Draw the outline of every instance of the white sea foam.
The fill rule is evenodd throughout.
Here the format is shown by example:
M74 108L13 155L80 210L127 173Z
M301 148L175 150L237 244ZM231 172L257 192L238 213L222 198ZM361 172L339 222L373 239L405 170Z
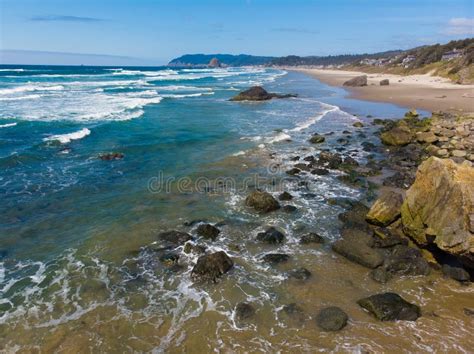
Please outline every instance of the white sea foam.
M274 143L291 139L291 136L285 132L281 132L276 135L276 136L268 138L266 141L268 143Z
M26 70L24 69L0 69L0 72L23 72Z
M91 131L86 128L84 128L80 130L72 133L57 135L53 135L43 139L43 141L58 141L63 144L69 143L73 140L78 140L90 135Z
M64 90L64 86L60 85L43 86L39 85L38 86L32 85L23 85L25 86L20 86L12 88L8 88L0 89L0 94L3 95L13 94L22 92L43 91L55 91Z
M305 121L299 124L294 128L289 131L295 132L298 132L307 129L323 118L324 116L330 112L333 112L339 110L339 107L321 103L323 104L324 111L313 117L312 117Z
M0 128L4 128L16 126L18 124L16 123L6 123L8 124L4 124L0 125Z

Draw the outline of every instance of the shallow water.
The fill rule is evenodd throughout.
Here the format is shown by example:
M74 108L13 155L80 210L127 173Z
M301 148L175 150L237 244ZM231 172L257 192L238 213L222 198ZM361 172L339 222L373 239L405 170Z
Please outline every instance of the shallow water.
M354 116L401 117L404 108L346 99L342 90L331 88L303 75L267 69L170 70L166 68L84 68L24 67L22 71L0 71L0 197L0 321L1 349L5 351L78 352L94 351L221 352L312 352L319 351L352 352L468 352L474 345L469 333L473 323L463 310L472 306L472 289L434 274L428 277L400 279L381 286L370 279L367 270L332 253L327 245L299 245L299 236L313 230L331 241L338 237L340 207L326 203L329 197L363 198L362 192L338 182L336 174L307 178L307 187L297 180L285 178L290 156L315 154L318 150L305 143L311 132L328 133L326 147L337 148L343 130L353 131ZM218 241L194 240L212 251L225 250L236 264L217 284L194 284L189 274L198 256L178 248L180 268L168 268L158 260L156 234L167 229L180 229L194 234L195 226L183 226L192 219L221 223ZM390 289L422 307L423 316L414 323L382 323L373 319L355 304L359 298ZM246 194L258 185L274 193L287 189L297 197L290 203L299 209L291 215L280 211L260 217L242 205ZM299 93L299 98L258 103L234 103L227 100L239 90L260 82L271 91ZM339 333L320 332L314 319L320 308L330 305L341 306L351 318L347 327ZM286 234L286 243L274 247L257 243L254 237L269 224L281 228ZM376 141L372 128L367 128L364 140L353 133L347 153L363 162L366 154L359 146L363 140ZM242 324L235 320L233 310L241 300L254 303L256 318ZM281 251L291 255L290 262L271 268L260 260L264 253ZM303 266L313 273L306 283L288 279L287 271ZM102 161L96 156L109 151L123 152L124 160ZM303 312L292 317L281 311L284 305L297 302ZM226 188L217 182L224 176L234 183Z

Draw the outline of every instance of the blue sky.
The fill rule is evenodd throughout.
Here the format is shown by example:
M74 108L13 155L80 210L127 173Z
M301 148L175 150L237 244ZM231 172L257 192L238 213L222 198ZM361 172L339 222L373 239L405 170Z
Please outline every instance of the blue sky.
M189 1L129 0L0 0L0 62L69 64L152 65L162 64L177 56L187 53L245 53L259 55L320 55L369 52L410 48L415 46L474 36L474 0L316 0L312 1L252 0Z

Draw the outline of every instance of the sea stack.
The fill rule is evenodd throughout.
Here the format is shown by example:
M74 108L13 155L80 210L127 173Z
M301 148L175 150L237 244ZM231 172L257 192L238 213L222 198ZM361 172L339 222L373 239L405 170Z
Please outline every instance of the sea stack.
M222 65L220 61L216 58L212 58L209 63L208 66L208 67L213 68L217 68L222 67Z

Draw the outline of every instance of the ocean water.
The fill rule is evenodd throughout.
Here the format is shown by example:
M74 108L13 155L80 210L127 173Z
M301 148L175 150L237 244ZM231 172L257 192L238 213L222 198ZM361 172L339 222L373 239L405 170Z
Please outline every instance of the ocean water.
M336 141L360 119L370 126L368 116L395 118L402 116L407 108L348 99L344 90L329 87L302 74L264 68L191 69L24 66L0 66L0 333L2 350L83 351L137 351L176 352L312 350L358 351L400 347L405 350L466 350L470 342L463 337L468 329L461 315L449 317L448 312L436 301L438 294L449 295L458 308L469 301L470 292L436 280L407 279L391 285L409 298L446 317L428 316L415 324L379 325L355 306L355 300L370 291L380 291L380 286L370 281L366 271L334 256L327 247L304 247L297 242L302 233L316 231L331 241L338 238L338 214L342 209L326 202L331 197L361 198L362 191L340 183L336 174L299 180L285 179L285 170L291 167L290 156L316 154L321 148L338 149L364 163L366 156L360 145L363 141L378 142L369 126L364 137L353 132L351 145L343 147ZM221 236L214 242L197 238L192 242L207 247L208 251L225 250L233 259L236 267L217 284L194 284L189 274L199 255L178 249L179 267L171 269L158 260L156 235L161 231L180 229L195 235L196 219L220 224ZM288 189L295 197L296 214L278 212L260 217L243 206L246 194L258 186L275 194ZM313 319L317 309L326 304L341 305L353 319L343 338L319 332ZM271 92L297 93L299 97L258 103L231 103L228 98L253 85L262 85ZM256 243L255 235L269 225L278 227L286 233L286 243L272 247ZM257 309L256 321L243 324L236 322L234 308L239 301L253 302ZM291 255L290 263L271 268L260 260L265 253L280 251ZM289 269L305 266L315 275L305 285L287 279ZM283 305L297 302L306 314L297 320L282 315ZM311 133L332 133L323 147L309 146L306 141ZM98 157L111 152L122 153L125 158L106 162ZM436 341L436 335L445 332L453 335L443 342ZM409 341L408 332L425 339ZM229 186L216 182L223 178L231 182Z

